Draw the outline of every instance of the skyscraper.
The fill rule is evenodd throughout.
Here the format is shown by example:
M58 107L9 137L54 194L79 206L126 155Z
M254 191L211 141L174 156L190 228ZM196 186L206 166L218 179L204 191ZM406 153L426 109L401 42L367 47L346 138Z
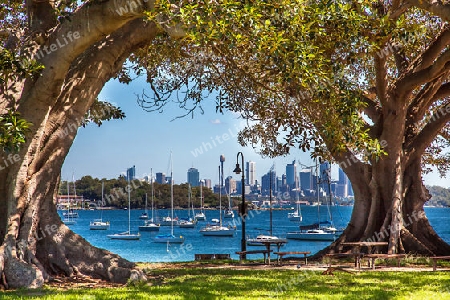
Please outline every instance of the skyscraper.
M270 183L271 181L270 176L272 176L272 195L277 191L276 186L277 182L276 177L276 172L274 171L269 171L268 173L262 176L261 185L261 193L263 196L267 196L270 195Z
M256 176L256 162L250 161L249 161L245 164L247 165L246 172L246 184L252 186L255 184Z
M156 173L156 178L155 182L159 183L160 184L165 184L166 182L166 178L165 173L158 172L160 173Z
M290 189L294 189L297 188L297 184L298 180L296 172L297 173L296 168L297 170L297 166L294 159L294 161L290 164L287 164L286 167L286 184L292 188Z
M344 172L341 168L339 168L338 173L339 177L338 179L338 183L336 191L336 196L340 197L344 197L344 198L348 196L348 178Z
M131 181L135 179L135 166L132 167L127 169L126 179L127 181Z
M187 174L187 183L191 185L193 187L199 186L199 173L198 169L191 167L193 168L189 168Z
M312 190L313 188L312 170L310 169L304 169L300 171L300 186L302 190L307 191Z

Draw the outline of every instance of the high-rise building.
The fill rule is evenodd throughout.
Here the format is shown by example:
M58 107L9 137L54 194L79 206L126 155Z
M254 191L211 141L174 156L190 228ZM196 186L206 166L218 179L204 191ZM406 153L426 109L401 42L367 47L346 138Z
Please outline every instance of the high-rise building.
M313 189L313 185L312 170L310 169L305 169L301 170L299 175L300 177L300 186L302 190L307 191L311 190Z
M250 161L249 160L246 164L246 184L252 186L255 184L256 176L256 162Z
M290 189L294 189L298 187L298 182L297 173L296 168L297 170L297 166L294 159L294 161L290 164L287 164L286 167L286 184L292 188Z
M211 179L204 179L204 184L203 186L207 188L212 189L212 184Z
M126 179L127 181L131 181L135 179L135 166L132 167L127 169Z
M262 196L270 196L270 185L272 182L272 195L277 191L276 187L277 181L276 176L276 172L272 171L272 172L269 171L268 173L262 176L261 185L261 192ZM272 181L270 177L270 176L272 176Z
M199 173L198 169L191 167L193 168L189 168L187 174L187 182L190 186L194 187L199 186L200 179L199 178Z
M228 176L225 180L225 193L228 194L233 194L237 193L237 189L236 180L231 177L233 176Z
M338 188L336 194L336 196L340 197L344 197L353 196L353 190L351 184L351 183L348 178L344 171L340 168L338 174L339 174L338 183Z
M158 172L160 173L156 173L156 178L155 182L159 183L160 184L165 184L166 182L166 178L165 173Z

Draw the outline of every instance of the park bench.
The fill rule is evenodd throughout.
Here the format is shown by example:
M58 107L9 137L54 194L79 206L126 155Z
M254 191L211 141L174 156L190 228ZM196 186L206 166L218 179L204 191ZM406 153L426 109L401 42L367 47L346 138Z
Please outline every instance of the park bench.
M216 260L227 259L231 259L230 256L230 254L195 254L195 261L210 260Z
M433 260L433 271L436 271L437 267L437 261L440 260L450 260L450 256L431 256L433 257L429 257Z
M251 250L249 251L239 251L235 253L239 255L240 264L241 262L242 264L243 257L247 255L248 254L263 254L264 256L264 261L265 265L267 262L266 255L267 255L271 252L273 252L273 250ZM270 265L270 262L269 263Z
M306 251L293 251L289 252L274 252L274 254L277 254L277 263L280 265L282 265L282 262L283 256L290 255L304 255L305 261L305 265L307 265L307 255L311 253L312 252Z
M375 261L377 258L382 259L396 259L397 261L397 267L400 267L400 260L406 257L406 254L386 254L378 253L374 253L372 254L365 254L364 257L369 259L369 265L370 267L370 262L371 260L372 269L375 269Z
M354 252L350 252L352 253L333 253L325 254L324 258L325 257L329 259L328 265L331 267L331 263L333 258L338 258L336 259L345 258L353 257L355 262L355 269L356 267L359 271L361 264L361 260L364 255L364 253Z

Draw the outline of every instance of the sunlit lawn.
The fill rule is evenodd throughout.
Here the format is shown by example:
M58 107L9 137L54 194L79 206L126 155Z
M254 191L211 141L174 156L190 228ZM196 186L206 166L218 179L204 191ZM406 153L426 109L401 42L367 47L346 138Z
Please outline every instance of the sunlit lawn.
M0 299L28 299L32 298L47 299L264 299L268 298L289 299L431 299L450 299L450 272L363 272L352 274L336 271L334 275L322 275L320 271L294 270L240 270L215 268L211 269L194 268L192 269L170 269L149 271L149 275L154 276L148 283L141 283L120 288L78 289L63 291L53 288L47 288L36 290L7 291L0 294Z

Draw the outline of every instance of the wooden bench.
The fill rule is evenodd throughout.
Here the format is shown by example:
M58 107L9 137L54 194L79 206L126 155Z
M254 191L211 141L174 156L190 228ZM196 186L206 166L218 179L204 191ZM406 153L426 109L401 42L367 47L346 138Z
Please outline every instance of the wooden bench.
M235 253L238 254L240 258L240 263L242 263L243 257L247 255L248 254L263 254L264 256L264 261L265 265L267 262L266 255L267 255L271 252L273 252L273 250L252 250L248 251L239 251ZM270 265L270 260L269 263Z
M353 257L355 261L355 269L356 267L359 271L361 264L361 259L364 255L364 253L358 253L360 252L356 253L333 253L325 254L324 258L325 257L329 258L329 267L331 267L331 259L334 258L346 258Z
M306 251L292 251L290 252L274 252L274 254L277 254L277 263L280 265L282 265L282 260L283 256L288 255L299 255L303 254L305 259L305 265L307 265L307 255L311 253L312 252Z
M397 267L400 267L400 260L406 257L406 254L388 254L374 253L372 254L365 254L364 257L369 259L369 268L370 266L370 259L371 261L372 269L375 269L375 261L377 258L384 259L396 259L397 261Z
M230 259L230 254L229 254L195 254L195 261L210 260Z
M436 271L437 267L437 261L440 260L450 260L450 256L431 256L433 257L429 257L433 260L433 271Z

